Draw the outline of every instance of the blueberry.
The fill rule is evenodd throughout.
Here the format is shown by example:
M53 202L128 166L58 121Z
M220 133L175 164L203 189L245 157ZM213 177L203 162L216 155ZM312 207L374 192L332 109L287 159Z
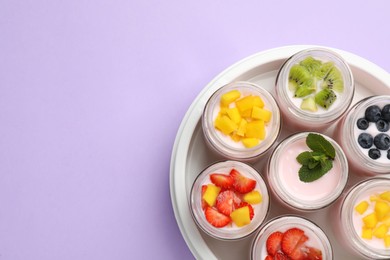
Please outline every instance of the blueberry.
M357 120L357 127L362 130L366 130L368 128L369 124L369 123L365 118L361 118Z
M369 150L368 154L370 158L375 160L379 158L380 158L381 154L381 153L378 149L374 148L373 148Z
M388 150L387 153L387 157L390 161L390 150Z
M359 145L363 148L370 148L372 146L373 142L373 137L369 134L365 133L361 133L358 137L358 141Z
M390 122L390 104L385 105L382 109L382 113L381 111L382 118L389 122Z
M377 135L376 135L374 139L374 143L377 148L381 150L386 150L390 148L390 136L386 134L382 133L381 133Z
M369 106L365 111L365 118L370 122L374 122L378 121L381 117L381 110L378 106L374 105L373 106Z
M388 131L390 127L389 122L383 119L379 119L376 123L376 128L377 126L378 131L382 132L386 132Z

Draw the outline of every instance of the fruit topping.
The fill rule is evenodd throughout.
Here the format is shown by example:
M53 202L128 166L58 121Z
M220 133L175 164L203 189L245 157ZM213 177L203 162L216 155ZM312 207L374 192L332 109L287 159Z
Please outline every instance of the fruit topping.
M365 111L365 118L370 122L377 122L381 117L381 109L376 105L372 105L374 106L369 106Z
M381 157L381 153L380 150L379 150L375 148L371 148L368 152L369 157L375 160L380 158Z
M341 93L344 91L344 86L343 77L339 69L335 66L333 62L323 62L310 56L292 66L289 73L288 84L289 90L294 91L294 98L303 98L300 108L311 112L318 112L317 104L318 105L327 111L337 98L337 94L334 92Z
M237 90L232 90L222 95L220 103L220 110L214 122L214 127L225 135L230 136L233 141L242 143L247 149L258 145L260 141L265 139L266 135L266 127L272 118L272 112L268 110L260 96L253 95L241 96L241 92Z
M385 105L382 109L381 114L382 118L388 122L390 122L390 104Z
M233 169L230 171L230 175L233 179L234 180L233 185L234 190L235 190L240 193L244 194L245 193L251 192L255 188L256 184L256 180L248 178L240 174L237 170Z
M235 169L231 169L229 173L213 173L209 175L209 178L212 183L206 185L202 185L201 190L202 195L201 204L202 208L204 211L207 221L215 227L231 226L230 222L239 227L249 224L254 217L255 213L253 205L258 204L262 202L262 196L260 192L255 189L257 184L256 180L247 177L243 175Z
M266 248L267 252L270 256L274 256L280 249L281 251L281 244L284 233L277 231L273 233L267 238L266 244Z
M369 126L369 122L364 118L361 118L357 120L357 127L362 130L366 130Z
M228 190L221 192L218 196L216 202L216 207L218 211L228 216L237 208L238 208L241 203L241 199L236 195L234 191Z
M210 207L207 207L205 211L205 215L206 219L209 223L215 227L219 228L228 225L231 221L230 217L223 214L219 212L214 208Z
M205 192L202 197L205 202L210 206L214 206L215 203L219 193L221 189L221 188L216 186L212 184L208 184L210 185L207 185L207 188Z
M267 239L266 244L266 250L268 255L266 259L280 259L303 260L313 260L315 259L322 260L322 253L319 249L306 245L306 243L310 238L305 234L303 230L293 227L284 232L277 231L272 233Z
M366 133L361 133L358 137L358 142L361 147L364 148L368 149L369 148L373 145L373 138L370 134Z
M250 215L250 210L249 206L244 206L234 210L230 215L231 218L235 224L239 227L245 226L251 222Z
M214 173L210 175L210 179L212 183L221 188L225 189L229 189L232 187L233 183L233 179L231 176L224 174Z
M325 109L328 109L336 99L337 97L337 96L333 90L326 88L322 90L315 95L315 102L319 105Z
M363 226L361 232L361 237L367 240L378 239L383 240L385 247L390 247L386 243L386 239L390 234L389 230L390 228L390 190L388 190L371 196L369 201L364 200L355 206L355 210L362 216L362 220Z
M388 131L390 127L389 122L383 119L378 119L380 120L376 121L376 126L378 130L378 131L382 132L386 132Z
M390 136L384 133L379 133L381 134L376 135L374 139L374 144L378 149L382 150L386 150L390 148Z
M260 193L256 190L249 192L244 195L243 198L244 201L250 204L257 204L262 202L262 197Z

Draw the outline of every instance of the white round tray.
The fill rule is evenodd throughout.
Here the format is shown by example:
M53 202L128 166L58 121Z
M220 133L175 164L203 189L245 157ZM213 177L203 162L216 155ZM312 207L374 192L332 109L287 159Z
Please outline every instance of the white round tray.
M172 153L170 169L170 189L172 204L177 223L188 246L196 259L250 259L250 248L254 235L242 240L233 242L219 241L208 236L198 229L191 216L188 200L192 183L201 170L214 162L222 159L208 149L203 139L200 120L203 109L207 101L216 89L232 81L241 80L253 82L267 89L274 95L274 86L277 72L284 61L293 54L305 48L323 46L287 46L258 53L248 57L234 64L217 76L204 88L191 105L183 119L177 134ZM350 66L354 76L356 88L353 104L364 97L375 94L390 94L390 74L374 64L354 54L341 50L333 49L345 58ZM329 220L336 216L333 208L329 207L312 213L299 214L312 220L320 226L327 234L333 246L335 259L357 259L343 249L335 237ZM270 213L267 218L268 219L278 215L291 213L272 200ZM268 158L269 152L252 166L262 172L264 163ZM362 179L350 172L350 177L346 189ZM278 140L278 142L290 133L284 130ZM324 133L332 136L332 127Z

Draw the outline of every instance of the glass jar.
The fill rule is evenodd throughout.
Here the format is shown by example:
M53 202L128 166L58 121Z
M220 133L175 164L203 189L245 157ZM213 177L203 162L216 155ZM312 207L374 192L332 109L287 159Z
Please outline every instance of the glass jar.
M344 150L349 161L351 167L353 171L361 175L373 176L378 175L388 176L390 172L390 148L386 149L378 149L381 156L375 160L369 156L369 151L376 148L375 141L374 143L375 137L379 134L385 134L390 136L390 130L384 131L379 131L375 122L366 122L368 128L363 130L358 128L357 124L359 119L365 119L366 109L373 106L378 106L382 111L385 105L390 105L390 96L386 95L379 95L365 98L356 103L347 113L343 119L337 125L335 133L336 138ZM372 145L364 149L359 143L358 139L361 134L369 134L372 138ZM389 136L388 142L390 142L390 138ZM385 121L390 124L386 119Z
M276 98L279 104L284 104L280 107L283 118L284 125L289 129L295 131L322 131L330 127L332 123L336 122L348 109L353 99L355 89L353 76L348 64L340 55L331 50L323 48L311 48L300 51L289 58L282 66L277 76L276 83ZM293 74L299 76L290 76L290 70L296 65L301 64L307 58L312 58L323 63L332 62L339 72L337 77L343 79L343 89L341 92L339 87L334 87L336 84L332 84L330 75L327 81L323 80L325 72L321 75L313 78L309 77L305 71L304 77L301 73ZM332 94L336 96L335 101L334 98L325 99L321 98L321 102L326 100L326 109L314 102L314 95L325 88L331 90ZM311 80L310 88L314 92L302 97L304 91L295 91L298 89L296 85L290 83L289 78L293 78L293 81L297 81L301 82L303 78L307 79L304 82ZM303 105L303 100L310 96L311 102L306 102L306 109L302 109ZM324 87L321 82L327 82L331 82ZM312 75L316 74L313 71Z
M278 105L273 97L268 91L253 83L240 81L241 82L233 82L222 87L215 92L209 99L204 109L202 116L202 127L206 142L214 151L226 158L234 160L249 161L253 161L268 151L278 138L281 130L281 118ZM224 94L237 89L241 94L240 99L249 96L256 96L260 97L263 103L263 109L271 112L272 114L269 122L264 122L265 130L265 136L263 140L259 140L259 144L254 146L248 147L244 145L242 141L234 140L230 137L238 131L234 131L229 135L223 133L216 128L215 124L217 116L221 114L221 98ZM227 108L235 108L235 102L232 102ZM238 137L242 140L246 137L247 133L243 137L241 132L241 137L237 135L234 137ZM249 116L249 120L244 120L249 122L253 119ZM234 123L239 126L242 121Z
M267 240L270 235L275 232L280 232L284 235L286 231L292 228L297 228L303 231L308 238L302 248L303 252L307 252L309 249L307 248L314 248L320 250L322 258L320 259L328 260L333 259L333 252L331 244L328 238L321 228L311 221L305 218L299 216L291 215L283 215L274 218L262 226L258 233L253 241L251 249L251 260L264 260L269 253L266 248ZM280 251L283 252L282 248Z
M261 175L252 167L244 163L236 161L224 161L213 164L202 171L195 180L192 187L190 197L190 207L193 218L198 227L211 237L221 240L235 240L244 238L255 232L265 219L269 210L269 196L267 187ZM203 206L203 198L202 187L212 183L209 176L214 173L229 175L233 169L239 172L242 176L257 181L253 191L258 191L261 196L261 203L251 204L254 214L249 224L241 226L235 225L233 221L223 227L214 227L206 218L206 208L209 207L218 211L218 204L211 206L207 205ZM244 203L244 194L234 191L234 202L232 201L231 205L237 206L235 209L239 208ZM220 191L219 195L224 191L235 190L232 188L225 188ZM217 204L220 197L217 197Z
M383 239L379 239L374 236L369 240L362 238L363 218L372 213L375 203L372 196L376 196L385 191L390 191L390 179L384 178L373 178L371 179L365 180L357 184L350 189L342 199L339 208L338 220L334 221L335 226L334 226L341 243L347 247L355 255L371 259L390 259L390 247L386 248ZM363 201L367 201L369 205L367 210L362 214L358 213L354 208ZM389 236L390 232L387 232Z
M274 150L270 157L267 165L265 166L270 189L281 204L290 209L301 211L309 211L321 209L331 204L339 197L346 185L348 178L348 164L346 156L340 146L332 139L325 135L313 132L304 132L294 134L284 139ZM306 143L306 138L310 133L322 135L326 140L330 142L335 149L335 158L333 161L333 166L330 170L317 180L310 182L304 182L300 180L298 173L302 165L296 159L300 153L311 150Z

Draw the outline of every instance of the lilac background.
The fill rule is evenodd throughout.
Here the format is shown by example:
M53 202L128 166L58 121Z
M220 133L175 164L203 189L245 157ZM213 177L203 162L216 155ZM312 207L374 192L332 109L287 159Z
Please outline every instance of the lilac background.
M175 220L170 198L169 175L170 157L176 133L188 107L205 85L224 69L244 57L266 49L295 44L315 44L346 50L369 60L390 72L390 1L348 1L330 0L322 5L313 1L140 1L41 1L1 1L0 6L0 260L131 259L189 259L193 258L182 237Z

